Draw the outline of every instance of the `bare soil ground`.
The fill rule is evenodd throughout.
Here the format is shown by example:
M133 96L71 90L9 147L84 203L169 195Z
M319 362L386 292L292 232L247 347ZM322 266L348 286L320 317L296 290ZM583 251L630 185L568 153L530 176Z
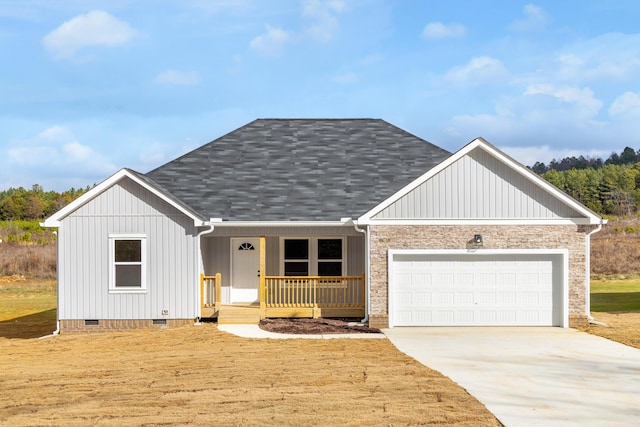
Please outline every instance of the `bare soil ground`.
M401 353L387 340L351 340L347 339L289 340L244 339L218 331L215 324L160 330L59 336L43 339L0 339L0 364L3 368L0 383L0 424L16 426L37 425L265 425L415 425L434 424L468 426L499 426L499 422L474 398L450 380Z
M620 313L602 313L591 313L596 320L605 323L608 327L596 325L591 325L583 331L596 335L634 347L640 348L640 312Z
M61 425L67 426L110 425L412 425L497 426L501 425L486 408L459 386L437 372L425 367L397 350L389 341L384 339L362 340L339 339L296 340L245 339L221 332L214 323L180 328L56 336L43 339L34 339L55 330L55 287L53 282L31 282L20 276L0 278L0 426Z

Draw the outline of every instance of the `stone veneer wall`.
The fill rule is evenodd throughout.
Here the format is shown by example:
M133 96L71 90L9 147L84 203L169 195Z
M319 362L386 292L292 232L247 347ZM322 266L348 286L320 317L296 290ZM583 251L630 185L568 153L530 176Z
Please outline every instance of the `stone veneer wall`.
M571 327L585 326L588 322L586 303L585 283L586 277L586 244L585 233L591 229L587 226L567 225L502 225L418 226L383 225L371 226L370 237L371 259L371 276L370 280L371 304L369 315L369 323L371 327L384 328L388 327L388 249L465 249L470 247L474 234L483 235L483 249L568 249L569 253L569 323Z
M149 319L134 319L104 320L98 320L98 325L86 325L84 320L60 320L60 330L61 334L78 333L103 332L108 331L119 331L137 329L158 329L181 326L192 325L195 323L195 319L166 319L166 324L153 324L153 320Z

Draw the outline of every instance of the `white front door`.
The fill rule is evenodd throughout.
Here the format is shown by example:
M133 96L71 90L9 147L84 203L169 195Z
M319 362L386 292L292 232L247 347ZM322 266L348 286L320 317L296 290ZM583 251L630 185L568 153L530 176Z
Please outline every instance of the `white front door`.
M255 302L259 301L259 287L260 243L259 238L231 238L231 252L232 264L231 303L238 303Z

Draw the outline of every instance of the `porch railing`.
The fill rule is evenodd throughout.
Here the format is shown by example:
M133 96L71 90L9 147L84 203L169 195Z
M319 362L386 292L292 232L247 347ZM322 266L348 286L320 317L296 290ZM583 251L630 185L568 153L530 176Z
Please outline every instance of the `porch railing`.
M214 276L206 276L203 274L200 275L200 298L202 306L206 308L219 308L221 300L221 274L219 272Z
M275 317L340 316L348 317L364 315L365 301L365 274L361 276L337 276L333 277L319 276L264 276L264 288L262 293L264 304L264 317Z

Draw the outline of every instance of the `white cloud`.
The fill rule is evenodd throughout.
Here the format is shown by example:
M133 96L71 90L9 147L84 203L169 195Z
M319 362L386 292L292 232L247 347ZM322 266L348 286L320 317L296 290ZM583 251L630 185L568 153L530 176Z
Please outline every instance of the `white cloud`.
M447 25L440 22L432 22L426 25L422 33L422 37L428 40L438 40L454 38L463 38L466 34L466 29L463 25L458 23L454 23Z
M632 116L640 117L640 94L632 92L626 92L614 100L612 104L609 109L609 115L612 117L625 115Z
M69 158L73 162L90 160L94 153L90 147L83 145L76 141L73 141L62 146L61 152Z
M59 125L55 125L44 130L32 139L20 141L12 147L7 150L9 167L16 166L20 168L22 172L35 171L39 174L46 170L48 174L60 173L91 174L108 174L113 172L115 167L100 154L88 146L77 141L70 130Z
M302 15L305 18L310 19L313 23L308 27L306 31L313 39L324 42L331 41L339 27L339 23L336 15L346 10L346 6L343 1L333 0L328 1L314 0L305 0Z
M481 136L499 147L528 147L518 149L512 148L508 152L521 162L532 165L536 161L549 162L553 157L560 158L569 155L568 149L580 155L594 155L593 150L610 144L611 135L619 135L618 141L628 139L633 134L629 126L631 120L602 121L598 118L603 104L589 88L555 86L550 84L529 86L522 94L499 98L493 114L471 114L454 116L446 125L445 134L458 139L470 139L477 136ZM540 151L545 145L552 148Z
M603 102L595 98L593 91L589 88L567 87L559 87L549 84L537 84L527 87L523 95L528 96L539 95L548 96L558 100L564 103L573 104L578 107L578 110L588 117L595 117L601 109Z
M48 52L55 58L60 59L74 58L79 51L85 48L95 46L112 47L128 43L137 33L127 22L118 19L106 12L98 10L94 10L84 15L79 15L64 23L43 38L43 43Z
M267 25L266 24L264 33L254 38L250 43L250 47L254 50L265 55L277 55L281 53L284 45L292 41L292 37L290 33L280 28Z
M53 141L62 140L66 138L70 138L71 136L69 130L63 127L58 125L54 125L46 129L40 133L37 137L38 140L49 141Z
M523 9L525 18L513 21L509 26L509 29L521 32L543 30L548 22L548 18L545 12L539 7L533 4L526 4Z
M165 70L167 71L162 72L156 76L155 81L158 84L174 86L174 85L181 86L188 86L197 85L200 81L198 73L193 71Z
M508 71L500 60L486 56L472 58L466 65L458 67L454 67L445 74L445 79L452 83L469 85L473 85L492 82L504 79L508 75Z
M597 37L569 45L560 51L552 63L552 68L548 72L563 80L577 82L591 81L596 80L631 81L640 78L640 34L607 33Z

